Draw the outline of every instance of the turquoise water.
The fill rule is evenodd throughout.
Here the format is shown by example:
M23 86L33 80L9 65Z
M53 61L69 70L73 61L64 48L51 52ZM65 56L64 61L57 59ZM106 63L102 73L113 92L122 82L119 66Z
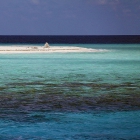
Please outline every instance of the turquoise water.
M0 54L0 132L0 139L3 140L15 139L20 140L39 140L37 139L46 140L60 140L78 140L76 139L85 140L100 140L105 139L109 140L116 139L139 139L140 121L140 44L73 44L69 45L61 44L58 46L76 46L99 49L106 49L107 51L93 53L70 53L28 54Z

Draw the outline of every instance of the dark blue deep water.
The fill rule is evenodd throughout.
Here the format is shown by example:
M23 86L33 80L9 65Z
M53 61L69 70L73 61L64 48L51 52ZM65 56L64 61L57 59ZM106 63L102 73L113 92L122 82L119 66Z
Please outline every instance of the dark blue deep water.
M85 35L87 36L83 35L78 36L74 35L57 35L53 36L45 35L40 36L36 35L19 35L21 36L14 35L10 35L4 36L0 35L0 43L14 43L18 44L18 43L22 44L29 43L35 44L39 43L43 43L47 42L53 44L111 44L136 44L140 43L140 35Z

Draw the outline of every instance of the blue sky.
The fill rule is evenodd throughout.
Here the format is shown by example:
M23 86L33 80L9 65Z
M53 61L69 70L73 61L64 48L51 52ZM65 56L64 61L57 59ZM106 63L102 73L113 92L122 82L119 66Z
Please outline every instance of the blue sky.
M1 11L0 14L0 35L140 35L140 0L0 0L0 7Z

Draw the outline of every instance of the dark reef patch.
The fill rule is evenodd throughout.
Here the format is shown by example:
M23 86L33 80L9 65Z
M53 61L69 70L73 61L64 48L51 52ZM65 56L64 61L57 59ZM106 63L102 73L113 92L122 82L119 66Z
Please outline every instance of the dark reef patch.
M117 84L97 83L99 84L93 83L66 83L56 84L40 82L27 82L25 83L10 83L0 88L0 118L9 118L13 120L20 120L22 121L27 120L31 120L27 113L38 111L44 112L48 111L67 112L77 112L100 111L109 111L140 110L140 87L138 83L127 83ZM39 119L40 121L46 119L42 116L35 116L35 120Z

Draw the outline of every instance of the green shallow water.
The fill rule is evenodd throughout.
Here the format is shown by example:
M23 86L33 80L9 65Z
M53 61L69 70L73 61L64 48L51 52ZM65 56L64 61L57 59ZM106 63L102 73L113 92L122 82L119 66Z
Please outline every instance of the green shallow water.
M1 126L0 138L3 139L76 139L103 139L103 137L107 139L117 139L122 138L124 139L139 138L139 134L136 130L136 127L129 127L136 125L138 129L137 122L139 122L140 98L140 44L104 44L100 45L90 44L75 44L70 46L78 46L99 49L106 49L107 51L92 53L63 53L41 54L0 54L0 122ZM110 117L110 115L115 118L115 114L118 114L118 120L108 120L108 125L103 126L106 121L106 116ZM126 117L125 127L120 129L118 125L114 127L118 122L123 124L122 116ZM99 124L95 132L94 119L94 111L96 115L102 114L101 117L96 117L96 125ZM137 117L137 121L129 122L135 117ZM79 126L78 118L84 121L84 123L81 121ZM80 130L76 134L75 132L76 128ZM55 118L56 120L52 123L51 119ZM56 112L63 115L54 115ZM132 136L128 133L134 132ZM132 113L137 115L128 115ZM119 133L120 137L115 134ZM90 119L92 123L88 123ZM88 127L84 127L85 123ZM38 126L39 130L35 130ZM14 132L10 132L13 128ZM52 128L48 127L49 124ZM29 124L33 122L35 124ZM92 128L89 131L88 128ZM69 127L70 123L72 126ZM72 114L72 119L70 118Z

